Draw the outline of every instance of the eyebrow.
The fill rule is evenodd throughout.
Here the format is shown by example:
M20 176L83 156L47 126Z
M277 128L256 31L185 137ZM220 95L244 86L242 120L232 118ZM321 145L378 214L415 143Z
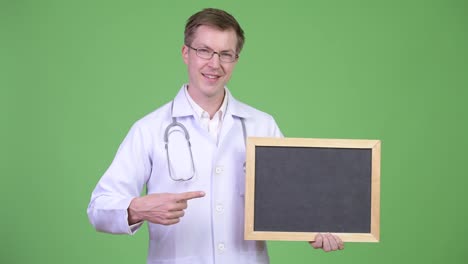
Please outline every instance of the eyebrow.
M199 48L204 48L209 49L213 51L215 50L210 47L204 44L201 44ZM226 49L228 50L223 50L217 52L231 52L236 53L235 50L234 50Z

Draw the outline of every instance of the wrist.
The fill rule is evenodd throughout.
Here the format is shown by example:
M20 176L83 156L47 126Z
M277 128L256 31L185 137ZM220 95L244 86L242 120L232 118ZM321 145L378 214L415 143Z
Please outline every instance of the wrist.
M140 222L144 220L140 215L138 212L137 208L138 208L139 197L135 197L137 198L132 199L127 210L128 216L128 221L129 225L132 225Z

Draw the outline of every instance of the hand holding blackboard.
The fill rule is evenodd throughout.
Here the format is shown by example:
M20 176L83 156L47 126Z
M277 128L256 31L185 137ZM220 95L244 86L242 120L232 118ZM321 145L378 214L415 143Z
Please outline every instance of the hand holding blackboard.
M344 245L343 241L339 238L339 236L332 234L329 233L325 234L318 233L315 237L315 240L309 242L312 247L316 249L322 249L326 252L328 252L338 250L342 250L344 249Z
M260 240L288 240L311 241L319 233L336 233L343 241L362 242L378 242L380 234L380 140L309 139L289 138L248 138L247 151L245 209L245 239Z

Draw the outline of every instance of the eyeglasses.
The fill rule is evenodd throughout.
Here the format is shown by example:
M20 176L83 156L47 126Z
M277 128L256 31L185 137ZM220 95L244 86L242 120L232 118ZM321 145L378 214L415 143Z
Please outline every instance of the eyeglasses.
M220 52L216 52L210 49L206 48L194 48L190 46L186 45L188 47L196 51L196 55L201 58L203 59L210 60L216 53L219 57L220 61L228 63L232 63L238 59L239 55L234 53L235 52L224 51Z

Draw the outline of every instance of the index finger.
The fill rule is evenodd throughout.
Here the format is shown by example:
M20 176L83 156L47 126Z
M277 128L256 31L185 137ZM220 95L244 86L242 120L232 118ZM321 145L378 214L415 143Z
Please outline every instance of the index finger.
M190 192L180 193L176 195L176 199L177 201L186 200L184 201L196 198L200 198L205 196L205 192L201 191L194 191Z

